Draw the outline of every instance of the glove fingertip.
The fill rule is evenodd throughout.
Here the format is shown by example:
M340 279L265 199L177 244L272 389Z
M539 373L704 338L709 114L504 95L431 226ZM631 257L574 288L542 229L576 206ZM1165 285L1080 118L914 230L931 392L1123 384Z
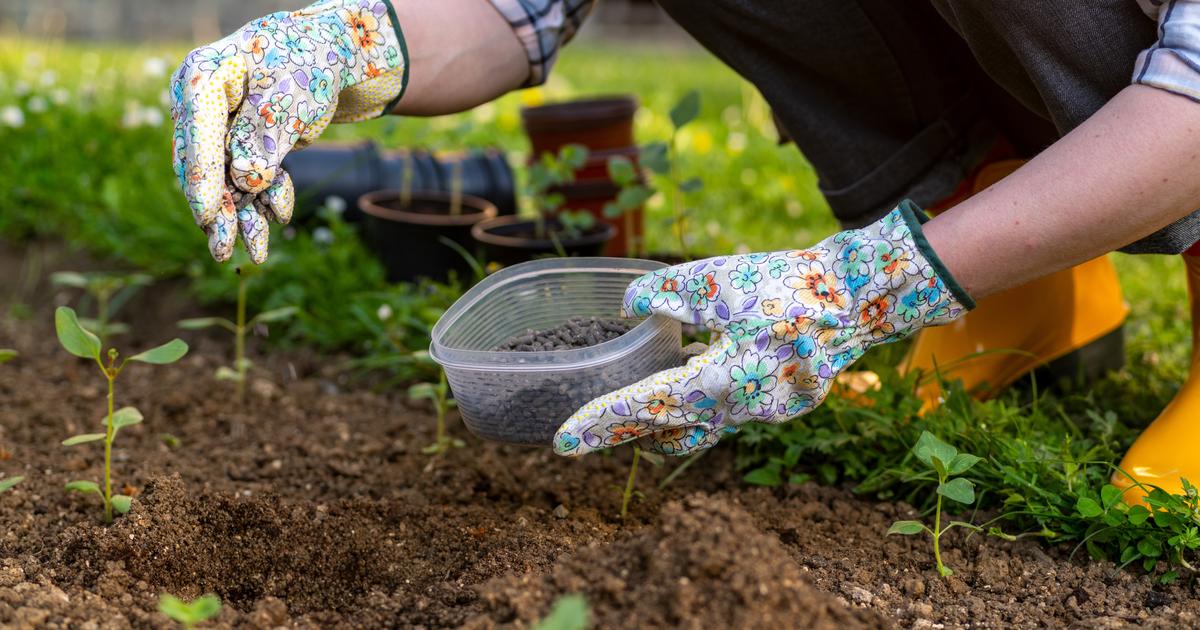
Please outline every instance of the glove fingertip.
M270 210L274 220L281 224L288 224L293 217L295 200L294 186L289 174L280 168L271 187L267 189L266 196L267 206Z

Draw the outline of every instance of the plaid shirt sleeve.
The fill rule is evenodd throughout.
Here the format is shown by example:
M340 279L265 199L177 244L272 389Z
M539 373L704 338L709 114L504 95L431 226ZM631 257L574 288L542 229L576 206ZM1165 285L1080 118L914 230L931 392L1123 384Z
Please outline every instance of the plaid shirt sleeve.
M524 86L528 87L544 83L556 59L559 48L572 38L593 7L595 0L490 0L499 13L509 22L514 32L525 47L530 66L530 74Z
M1158 41L1139 55L1133 72L1133 82L1162 89L1200 102L1200 0L1138 0L1143 9L1158 21Z

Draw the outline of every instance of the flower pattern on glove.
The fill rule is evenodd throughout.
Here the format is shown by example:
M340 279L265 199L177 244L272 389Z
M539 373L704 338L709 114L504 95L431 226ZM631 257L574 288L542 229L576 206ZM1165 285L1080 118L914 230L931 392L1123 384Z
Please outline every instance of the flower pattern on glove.
M407 75L407 53L388 0L322 0L300 11L274 13L253 21L226 38L191 52L172 76L170 92L175 125L172 145L174 170L198 224L208 233L210 253L220 262L229 259L239 232L252 261L260 264L267 257L268 218L285 224L290 219L294 200L291 178L279 167L285 154L314 140L330 123L358 121L381 115L402 95ZM226 207L232 197L235 208Z
M668 370L586 404L560 427L553 444L560 454L577 455L635 440L651 451L681 455L711 446L745 422L782 422L811 411L825 399L838 374L875 345L902 339L924 326L939 325L954 320L974 305L943 269L920 235L921 210L907 201L879 221L864 228L839 232L810 249L714 258L657 270L634 281L625 292L624 309L626 316L666 315L687 323L704 325L719 335L706 352L689 360L685 366Z

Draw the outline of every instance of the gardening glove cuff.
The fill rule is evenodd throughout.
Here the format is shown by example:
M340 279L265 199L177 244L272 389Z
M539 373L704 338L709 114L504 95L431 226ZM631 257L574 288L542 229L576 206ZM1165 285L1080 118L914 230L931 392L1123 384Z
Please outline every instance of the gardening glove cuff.
M949 323L974 306L974 302L951 276L924 237L921 226L927 217L912 201L905 201L882 219L863 228L838 232L810 249L714 258L658 270L633 281L626 291L623 314L636 318L659 314L706 327L720 335L704 354L690 359L685 366L661 372L631 386L589 402L563 425L554 439L557 453L574 456L639 438L647 449L679 456L710 446L745 422L781 422L809 412L823 401L838 374L874 345L903 339L922 327Z
M295 200L291 180L279 165L292 147L303 146L318 137L330 123L360 120L388 112L402 96L407 82L407 49L390 0L323 0L299 11L274 13L254 21L222 40L191 52L172 78L173 154L175 171L198 224L208 233L211 254L219 261L228 260L239 232L254 263L264 262L267 252L267 218L285 223L290 219Z

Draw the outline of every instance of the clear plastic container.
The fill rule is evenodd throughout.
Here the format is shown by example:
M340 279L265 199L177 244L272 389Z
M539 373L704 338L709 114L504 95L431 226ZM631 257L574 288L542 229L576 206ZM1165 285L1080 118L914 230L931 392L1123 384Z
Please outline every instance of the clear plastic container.
M641 275L666 266L655 261L615 258L556 258L526 262L496 272L467 292L446 312L433 329L430 354L444 369L465 425L476 435L489 440L523 444L550 445L557 427L581 406L597 397L636 382L660 370L678 366L683 362L680 321L660 316L649 317L623 336L588 348L542 352L500 352L491 350L506 340L525 331L557 327L573 317L619 317L627 284Z

